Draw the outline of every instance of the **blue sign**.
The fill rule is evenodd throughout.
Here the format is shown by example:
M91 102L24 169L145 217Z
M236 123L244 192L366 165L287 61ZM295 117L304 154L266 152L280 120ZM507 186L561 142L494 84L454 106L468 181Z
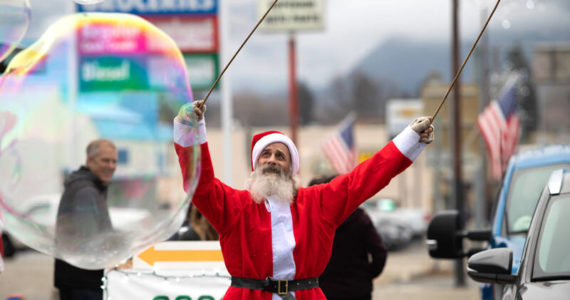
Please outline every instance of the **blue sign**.
M76 10L79 12L110 12L127 13L140 15L175 14L196 14L200 15L207 14L217 14L218 8L218 0L106 0L102 2L94 5L76 5Z

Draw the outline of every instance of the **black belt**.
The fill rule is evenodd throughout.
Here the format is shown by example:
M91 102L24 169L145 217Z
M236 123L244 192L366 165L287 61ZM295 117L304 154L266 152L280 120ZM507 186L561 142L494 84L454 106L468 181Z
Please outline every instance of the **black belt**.
M241 288L246 288L266 291L277 294L284 300L295 299L290 292L298 290L310 289L319 287L318 278L311 278L294 280L276 279L268 277L265 279L257 279L237 277L231 277L231 286Z

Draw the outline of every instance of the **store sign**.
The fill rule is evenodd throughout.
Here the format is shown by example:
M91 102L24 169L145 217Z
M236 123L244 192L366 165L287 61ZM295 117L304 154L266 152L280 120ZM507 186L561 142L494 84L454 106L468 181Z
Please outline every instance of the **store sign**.
M217 14L218 7L217 6L218 0L105 0L100 3L91 5L75 5L78 12L115 12L128 13L140 15L159 14Z
M187 68L191 86L193 90L206 90L210 88L217 78L219 74L219 58L217 54L214 53L210 54L185 54L184 58Z
M219 47L218 42L218 24L216 16L196 16L192 17L188 16L146 16L147 20L163 31L175 41L179 49L184 53L201 52L217 52Z
M144 90L148 89L148 82L144 58L126 57L80 57L79 68L80 91L84 92L91 91L112 91L129 89L132 90Z
M387 101L386 116L386 124L388 131L389 137L391 138L395 136L403 130L407 126L418 117L422 115L423 105L421 99L392 99Z
M183 78L180 73L173 73L183 63L179 60L174 61L172 56L173 46L170 39L158 39L150 35L145 29L132 26L119 26L115 24L93 23L85 26L78 32L77 45L79 58L80 92L132 90L140 90L144 89L159 90L171 89L173 85L183 86L183 83L173 82L172 78ZM184 54L184 59L192 90L208 90L219 74L219 33L217 13L218 0L107 0L95 5L84 6L78 5L76 10L86 12L120 12L140 15L173 40L177 48Z
M278 32L324 30L325 26L325 0L283 0L276 3L260 27L261 30L269 32ZM258 12L261 17L273 3L273 0L258 0Z

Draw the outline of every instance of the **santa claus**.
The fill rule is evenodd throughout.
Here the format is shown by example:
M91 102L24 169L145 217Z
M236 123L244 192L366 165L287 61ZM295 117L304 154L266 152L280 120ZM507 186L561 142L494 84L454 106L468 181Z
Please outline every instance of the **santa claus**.
M207 142L204 116L205 108L202 101L195 101L190 108L184 106L174 121L174 143L185 183L192 172L187 166L195 139L190 133L191 128L187 123L198 119L198 139L201 149L201 176L191 201L209 221L219 234L221 247L226 267L232 277L231 285L223 299L257 299L270 300L293 299L303 300L326 299L318 285L318 278L327 265L331 252L335 229L363 202L385 187L391 179L411 165L425 146L433 140L433 128L429 117L418 118L372 157L356 166L351 172L337 177L329 183L304 188L296 186L294 177L299 170L299 156L295 144L285 135L275 130L254 135L251 151L252 171L247 190L238 190L226 185L215 177Z

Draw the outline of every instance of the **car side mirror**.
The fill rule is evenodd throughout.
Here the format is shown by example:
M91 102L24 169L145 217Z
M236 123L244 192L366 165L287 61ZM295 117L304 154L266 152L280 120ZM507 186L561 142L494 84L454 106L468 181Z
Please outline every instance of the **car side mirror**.
M487 250L477 253L470 257L468 261L467 273L474 281L485 283L505 284L514 283L516 280L517 276L511 274L512 268L513 255L512 250L505 248L496 248Z
M459 213L456 211L444 211L436 214L429 223L427 230L427 243L430 256L434 258L455 259L464 257L462 241L462 236L459 229L460 225Z
M466 232L465 237L472 241L490 241L492 237L492 231L487 229L483 230L470 230Z

